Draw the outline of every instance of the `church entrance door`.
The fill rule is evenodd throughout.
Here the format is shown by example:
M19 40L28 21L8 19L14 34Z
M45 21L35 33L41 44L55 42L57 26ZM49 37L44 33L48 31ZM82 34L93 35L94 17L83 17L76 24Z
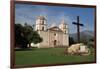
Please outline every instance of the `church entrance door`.
M55 39L54 42L54 46L56 46L57 41Z

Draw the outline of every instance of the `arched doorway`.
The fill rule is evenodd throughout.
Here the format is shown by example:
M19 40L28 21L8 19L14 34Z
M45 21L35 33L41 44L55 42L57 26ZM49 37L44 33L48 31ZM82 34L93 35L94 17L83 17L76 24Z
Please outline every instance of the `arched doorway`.
M54 40L54 46L56 46L57 42L57 40Z

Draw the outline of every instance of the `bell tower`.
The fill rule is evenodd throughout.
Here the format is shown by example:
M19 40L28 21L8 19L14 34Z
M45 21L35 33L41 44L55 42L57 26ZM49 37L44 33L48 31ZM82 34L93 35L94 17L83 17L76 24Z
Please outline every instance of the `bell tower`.
M69 46L69 34L68 27L68 23L67 25L64 19L61 21L61 25L60 23L59 27L63 32L64 33L62 39L63 43L62 41L63 46Z
M61 25L60 23L59 27L65 34L68 33L68 25L66 24L64 18L61 22Z
M35 30L38 31L42 31L46 30L46 18L43 16L38 16L36 20L36 25Z

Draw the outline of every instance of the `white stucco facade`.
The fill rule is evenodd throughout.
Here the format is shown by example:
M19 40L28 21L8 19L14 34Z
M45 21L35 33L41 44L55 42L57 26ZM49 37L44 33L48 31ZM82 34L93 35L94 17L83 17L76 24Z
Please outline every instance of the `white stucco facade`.
M32 44L33 47L43 48L56 47L62 47L69 46L69 39L68 26L64 21L65 20L62 20L60 25L59 26L59 27L54 25L48 28L47 25L47 23L45 22L47 22L45 17L43 16L39 16L36 20L36 22L35 29L43 40L41 43L36 44Z

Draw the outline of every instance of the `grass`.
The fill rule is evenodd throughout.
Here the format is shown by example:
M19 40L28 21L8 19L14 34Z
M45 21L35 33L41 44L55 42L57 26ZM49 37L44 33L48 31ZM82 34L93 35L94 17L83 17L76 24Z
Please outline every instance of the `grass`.
M94 59L94 55L85 56L75 55L65 55L64 52L65 49L63 48L43 48L41 49L35 48L28 50L20 50L15 52L16 56L15 61L16 63L14 64L19 65L25 65L40 64L52 64L67 63L73 63L86 62L90 62L94 61L95 57Z

